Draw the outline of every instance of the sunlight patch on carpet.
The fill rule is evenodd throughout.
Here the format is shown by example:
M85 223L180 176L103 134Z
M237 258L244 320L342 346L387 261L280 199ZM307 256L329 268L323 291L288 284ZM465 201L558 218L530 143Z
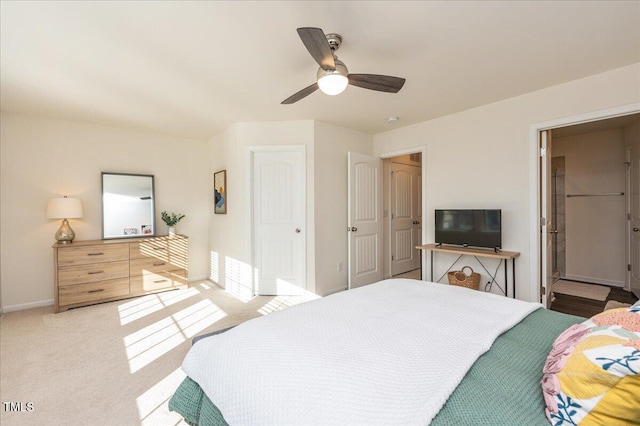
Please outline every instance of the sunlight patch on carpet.
M144 426L150 426L164 424L170 424L166 421L171 420L171 424L178 424L183 418L177 413L169 411L168 402L177 388L187 375L179 367L146 391L136 399L139 414L140 424Z
M311 292L305 291L303 295L281 296L277 296L257 310L257 312L263 315L267 315L273 312L308 301L320 298L321 297Z
M207 298L165 318L124 337L124 343L131 374L136 372L203 330L228 315Z
M183 301L200 293L196 288L191 288L184 290L175 290L170 292L154 294L142 297L129 302L124 303L118 306L121 325L125 325L179 302Z

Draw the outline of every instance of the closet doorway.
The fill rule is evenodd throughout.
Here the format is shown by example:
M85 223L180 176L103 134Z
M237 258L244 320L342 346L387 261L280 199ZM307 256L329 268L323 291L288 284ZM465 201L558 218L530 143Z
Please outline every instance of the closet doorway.
M548 243L545 247L552 251L546 263L551 290L550 309L582 316L590 316L612 305L607 302L633 303L637 298L632 291L640 295L640 290L634 282L634 271L640 269L640 244L633 241L640 239L631 223L634 216L634 205L640 217L640 202L638 195L640 174L632 172L632 164L637 170L639 165L630 158L640 145L640 113L547 130L547 137L550 142L546 152L551 158L547 179L548 225L546 235Z

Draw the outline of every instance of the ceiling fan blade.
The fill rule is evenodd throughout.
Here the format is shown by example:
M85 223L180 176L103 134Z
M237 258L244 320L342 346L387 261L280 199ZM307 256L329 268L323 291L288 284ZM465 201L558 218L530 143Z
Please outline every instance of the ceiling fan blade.
M367 89L385 92L396 93L402 88L405 82L404 78L383 75L367 74L349 74L348 76L349 84Z
M302 99L312 93L318 89L318 85L319 84L315 83L301 90L288 98L281 102L281 104L291 104L296 102Z
M304 27L302 28L298 28L297 31L303 43L315 61L324 69L335 69L335 64L332 50L323 31L320 28Z

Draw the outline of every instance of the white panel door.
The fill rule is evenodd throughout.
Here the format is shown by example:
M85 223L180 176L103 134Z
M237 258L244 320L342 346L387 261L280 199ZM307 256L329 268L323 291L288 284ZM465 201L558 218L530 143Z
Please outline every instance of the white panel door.
M551 131L544 131L540 133L541 159L540 163L541 171L540 193L541 199L541 269L541 286L544 290L545 295L541 295L541 302L546 308L550 307L552 294L553 272L552 262L553 250L552 244L555 225L552 221L552 194L551 187L552 183L551 150Z
M383 275L382 258L382 237L383 233L382 210L382 164L380 159L356 153L348 152L348 216L349 284L350 289L382 280Z
M419 167L395 163L391 164L391 251L392 255L391 268L391 274L395 275L418 269L420 265L420 252L415 248L419 243L421 230L420 226L421 222L421 204L420 179L421 175Z
M629 177L630 211L630 221L629 225L630 233L629 239L630 243L630 289L636 297L640 297L640 149L637 143L636 145L628 148L628 160L630 163Z
M287 295L302 294L306 286L305 213L305 194L304 189L305 181L304 152L300 151L253 152L253 242L255 273L255 295Z

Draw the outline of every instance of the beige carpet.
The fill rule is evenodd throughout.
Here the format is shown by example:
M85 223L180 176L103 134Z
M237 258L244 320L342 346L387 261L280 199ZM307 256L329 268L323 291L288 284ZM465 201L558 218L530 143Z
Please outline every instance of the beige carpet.
M402 278L415 279L420 280L421 271L420 269L416 269L405 273L396 275L391 278Z
M576 282L563 280L559 280L552 285L552 290L554 293L580 297L590 299L601 301L605 301L610 291L610 288L603 286Z
M624 307L629 307L632 305L631 304L620 302L613 300L609 300L606 304L604 308L605 311L611 309L619 308Z
M179 415L168 411L167 402L184 377L180 367L193 336L233 325L307 300L314 296L282 297L256 297L247 302L237 299L210 282L194 283L189 289L75 309L55 315L51 306L3 314L0 320L0 396L2 402L22 403L24 410L32 402L33 411L10 411L0 405L0 423L4 425L170 425L185 424Z

